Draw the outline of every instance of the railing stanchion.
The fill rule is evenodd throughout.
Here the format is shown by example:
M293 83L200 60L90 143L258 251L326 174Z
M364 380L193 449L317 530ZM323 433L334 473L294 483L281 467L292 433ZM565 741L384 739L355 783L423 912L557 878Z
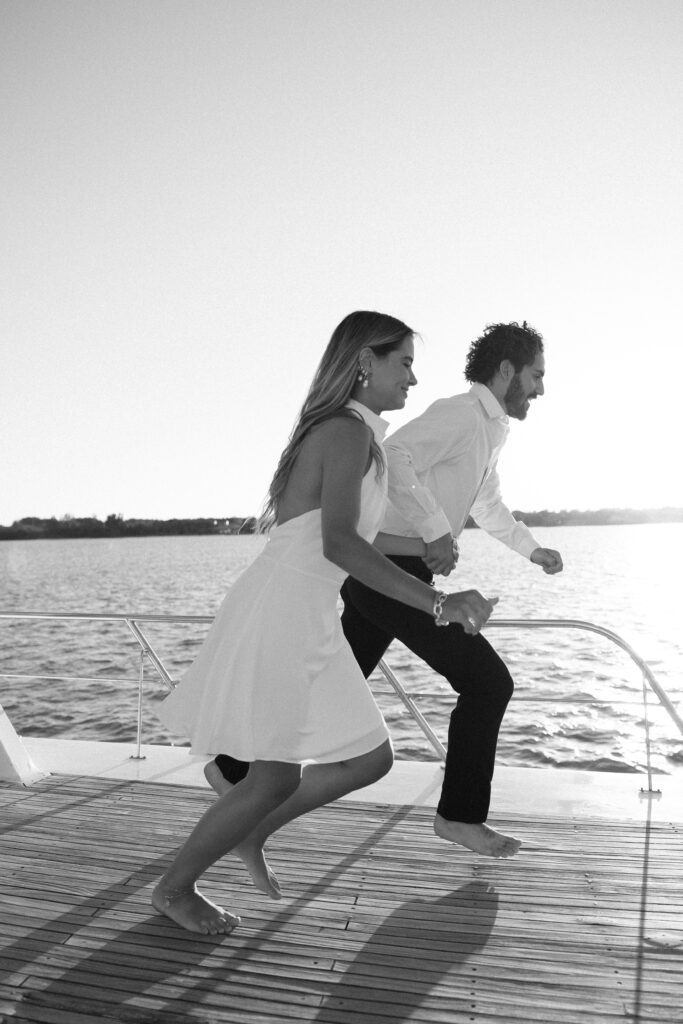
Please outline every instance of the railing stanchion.
M141 744L143 705L144 671L146 652L142 647L140 653L138 691L137 714L137 751L135 755L131 755L130 759L141 760L146 759L146 756L141 754Z
M126 623L138 642L141 648L145 653L170 691L174 688L174 683L167 671L161 659L157 654L142 629L136 621L127 619Z
M652 780L651 754L650 739L650 727L647 688L647 677L643 671L642 678L644 717L645 746L646 754L646 766L648 781L648 786L647 791L641 787L640 793L646 796L661 796L661 789L653 789Z
M443 763L446 759L446 749L431 728L426 720L391 669L382 659L379 663L378 667L408 710L410 714L417 723L437 753Z
M175 683L140 626L140 622L211 624L213 617L205 616L154 614L60 612L10 611L0 609L0 619L54 619L125 623L135 637L140 648L140 666L138 688L137 759L141 759L142 709L145 658L147 658L169 690L174 689ZM568 619L491 619L486 628L507 627L527 629L573 628L597 633L623 649L642 672L645 709L646 752L648 783L648 790L640 791L654 796L661 791L652 788L652 777L647 690L648 685L683 736L683 718L655 677L648 664L619 636L610 630L587 621ZM412 699L383 659L379 664L380 669L440 758L445 761L446 750ZM24 678L51 678L33 675ZM12 674L11 678L23 678Z

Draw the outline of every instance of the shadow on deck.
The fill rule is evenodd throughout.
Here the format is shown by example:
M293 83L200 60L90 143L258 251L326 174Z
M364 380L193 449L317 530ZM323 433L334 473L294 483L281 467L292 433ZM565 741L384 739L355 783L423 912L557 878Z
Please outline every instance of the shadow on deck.
M208 872L203 887L214 898L241 914L243 923L234 935L220 939L189 935L151 911L148 894L171 854L212 798L207 790L55 775L29 790L0 784L0 902L2 906L0 1024L13 1020L60 1024L107 1022L245 1022L315 1021L327 1024L401 1024L406 1021L529 1024L620 1021L681 1023L683 998L683 923L680 866L683 861L683 825L512 816L495 824L523 838L523 849L513 861L490 861L435 839L428 809L338 802L289 825L269 845L270 857L288 897L275 903L253 890L241 865L229 857Z

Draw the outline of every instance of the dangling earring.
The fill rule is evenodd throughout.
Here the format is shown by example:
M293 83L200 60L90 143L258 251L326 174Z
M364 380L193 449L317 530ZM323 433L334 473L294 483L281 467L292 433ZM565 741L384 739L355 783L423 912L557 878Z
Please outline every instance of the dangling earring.
M357 376L357 380L361 383L361 388L367 388L369 385L369 379L371 374L369 368L359 363L359 371Z

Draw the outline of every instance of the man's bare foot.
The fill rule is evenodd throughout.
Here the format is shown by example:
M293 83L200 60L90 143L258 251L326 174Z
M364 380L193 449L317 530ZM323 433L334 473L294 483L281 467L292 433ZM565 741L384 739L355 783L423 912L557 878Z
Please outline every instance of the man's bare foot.
M240 923L240 918L229 913L201 895L194 886L187 889L173 889L165 886L162 879L153 890L151 901L155 909L171 919L187 930L195 933L215 935L228 934Z
M282 898L282 894L277 877L266 859L263 846L247 837L244 841L232 850L241 860L251 876L253 883L259 890L273 899L278 900Z
M444 840L459 844L476 853L496 858L506 858L514 856L522 845L520 840L505 835L494 830L484 823L466 823L448 820L437 814L435 818L434 827L435 833Z
M205 778L216 793L220 796L228 792L233 788L233 784L224 777L213 759L205 765L203 770Z

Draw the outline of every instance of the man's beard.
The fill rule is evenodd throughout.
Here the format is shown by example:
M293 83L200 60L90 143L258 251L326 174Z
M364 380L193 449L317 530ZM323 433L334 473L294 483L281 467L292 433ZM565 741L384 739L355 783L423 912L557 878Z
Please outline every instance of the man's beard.
M508 415L521 420L525 419L528 411L525 404L528 397L521 382L519 374L515 374L512 379L504 399Z

